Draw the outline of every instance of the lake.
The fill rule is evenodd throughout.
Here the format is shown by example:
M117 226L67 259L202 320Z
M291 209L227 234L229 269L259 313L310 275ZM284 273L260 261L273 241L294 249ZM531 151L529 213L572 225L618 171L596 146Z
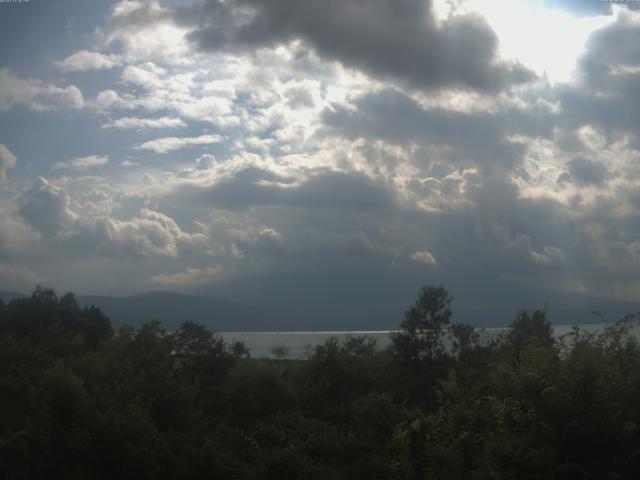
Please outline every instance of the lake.
M379 348L383 348L391 344L390 329L381 331L326 331L304 332L219 332L228 343L236 341L243 341L249 349L253 358L274 358L270 350L274 347L285 347L288 359L305 358L315 347L324 343L328 338L333 337L343 339L349 336L366 336L376 339ZM508 330L508 327L476 329L488 338ZM571 331L574 325L553 325L554 335L559 337ZM580 327L586 331L592 332L604 328L607 324L599 323L593 324L581 324ZM636 326L634 330L636 336L640 336L640 327Z

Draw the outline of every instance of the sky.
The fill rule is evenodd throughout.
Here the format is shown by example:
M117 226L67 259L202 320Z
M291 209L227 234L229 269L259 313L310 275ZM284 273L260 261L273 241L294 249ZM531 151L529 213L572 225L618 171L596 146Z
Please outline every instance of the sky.
M80 294L127 295L153 291L171 291L207 295L275 308L296 308L332 316L375 318L401 313L422 284L445 285L468 318L480 321L546 303L561 312L563 302L578 302L586 311L595 300L640 303L640 3L566 0L196 0L131 1L33 0L0 4L0 290L28 292L38 284Z

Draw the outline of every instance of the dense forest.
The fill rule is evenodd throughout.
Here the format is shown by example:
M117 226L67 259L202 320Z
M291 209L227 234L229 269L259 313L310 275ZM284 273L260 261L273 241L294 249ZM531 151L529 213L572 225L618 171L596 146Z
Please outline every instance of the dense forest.
M389 347L382 350L368 337L334 338L315 348L305 360L254 359L242 343L226 344L222 338L199 324L187 321L177 330L169 333L157 322L115 330L98 308L80 308L72 293L59 297L51 290L37 288L30 297L0 304L0 477L14 479L314 479L636 479L640 468L640 350L631 330L636 319L633 315L592 334L575 327L569 335L556 339L545 311L519 312L508 331L486 342L470 325L450 324L452 301L444 287L422 287Z

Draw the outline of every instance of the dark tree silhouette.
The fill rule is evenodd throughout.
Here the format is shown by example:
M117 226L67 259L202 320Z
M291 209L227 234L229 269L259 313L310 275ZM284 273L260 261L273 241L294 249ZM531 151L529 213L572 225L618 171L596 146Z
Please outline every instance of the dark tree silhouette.
M554 344L553 329L545 311L543 310L536 310L531 313L523 309L517 316L511 324L511 328L507 336L507 342L518 350L530 343L534 342L539 346L551 346Z
M444 346L442 340L444 328L449 322L452 313L450 307L452 298L444 287L425 286L419 291L417 301L405 311L405 320L400 324L402 331L393 335L393 343L399 355L409 361L433 360L444 353Z

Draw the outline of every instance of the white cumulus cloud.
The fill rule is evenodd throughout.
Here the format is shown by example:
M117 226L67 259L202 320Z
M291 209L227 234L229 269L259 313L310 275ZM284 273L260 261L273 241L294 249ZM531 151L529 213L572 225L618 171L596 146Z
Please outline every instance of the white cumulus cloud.
M84 107L84 97L79 88L74 85L61 87L38 80L32 79L23 79L16 76L13 72L6 68L0 68L0 77L0 111L7 111L17 105L23 105L34 111L49 111L57 108L80 109Z
M6 179L6 170L15 167L17 158L4 144L0 144L0 182L4 182Z
M144 150L150 150L156 153L167 153L171 151L195 145L202 145L220 143L223 139L220 135L205 134L197 137L167 137L151 140L141 144L136 148Z
M61 161L57 162L52 165L52 170L62 170L66 169L75 170L86 170L95 167L104 165L109 162L109 155L100 156L102 155L90 155L83 157L76 158L66 161Z
M65 72L69 72L93 70L101 70L113 68L119 64L119 58L115 55L109 55L85 50L81 50L67 57L62 62L55 62L55 65L61 70Z
M425 265L429 267L434 267L438 266L438 263L434 256L428 251L417 251L412 253L410 258L414 261L421 264Z
M126 117L120 118L102 125L103 128L130 129L143 129L166 128L186 127L187 125L184 121L179 118L166 116L159 118L148 118Z

